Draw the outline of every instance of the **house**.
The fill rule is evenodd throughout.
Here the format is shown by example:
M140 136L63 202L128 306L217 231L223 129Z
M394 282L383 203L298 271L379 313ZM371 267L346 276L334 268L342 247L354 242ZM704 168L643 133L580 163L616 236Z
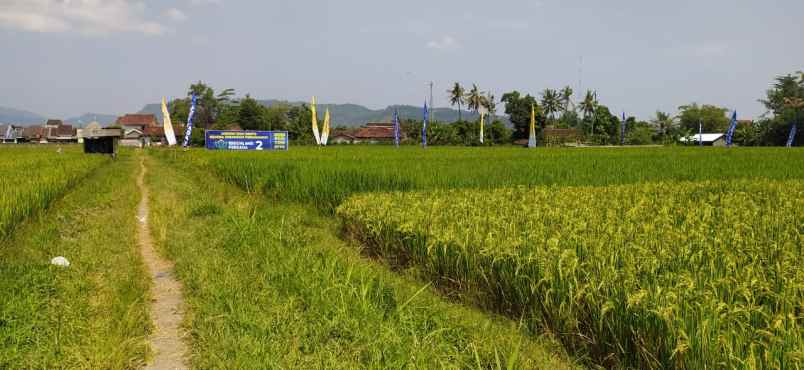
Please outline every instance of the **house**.
M698 145L702 142L704 146L717 146L721 147L726 146L726 137L724 133L705 133L703 134L697 134L690 137L683 137L678 140L681 142L690 145Z
M344 144L348 143L353 144L368 143L366 144L389 143L394 143L394 126L390 123L368 123L359 129L338 131L331 137L330 142L337 144ZM400 140L406 139L404 132L400 132Z
M30 126L23 129L22 137L24 141L31 143L47 143L48 129L43 126Z
M568 143L579 143L582 136L578 130L573 128L545 128L542 133L544 144L548 146L561 145Z
M0 124L0 143L17 143L22 141L23 128L19 126L10 125L6 125Z
M50 120L46 126L48 130L47 135L47 141L50 142L66 143L67 142L77 142L76 130L70 125L63 124L63 122L59 120L56 120L60 123L54 127L50 125Z
M115 125L120 127L122 131L122 138L119 145L138 147L150 146L152 142L152 137L150 135L155 133L154 129L159 127L155 114L127 114L116 119ZM164 132L161 136L164 137Z

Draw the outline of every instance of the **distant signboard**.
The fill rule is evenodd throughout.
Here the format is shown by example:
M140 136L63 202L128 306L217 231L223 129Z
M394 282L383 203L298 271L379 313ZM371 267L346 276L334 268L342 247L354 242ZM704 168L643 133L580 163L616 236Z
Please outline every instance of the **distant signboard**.
M206 130L206 148L212 150L255 150L259 151L266 150L288 150L288 132L284 131L240 131L218 130Z

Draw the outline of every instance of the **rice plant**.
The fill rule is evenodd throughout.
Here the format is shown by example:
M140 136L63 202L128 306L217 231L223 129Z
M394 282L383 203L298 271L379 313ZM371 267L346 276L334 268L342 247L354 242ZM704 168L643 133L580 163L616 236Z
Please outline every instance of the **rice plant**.
M584 351L602 365L647 368L800 368L804 363L804 268L804 180L773 181L747 180L638 184L601 187L504 188L493 190L449 190L362 195L353 197L337 210L349 232L384 256L396 256L434 275L459 282L463 290L483 292L490 304L503 311L526 315L535 324L556 333L569 348Z
M55 147L17 147L0 147L0 239L6 238L17 223L39 210L46 208L49 204L93 170L108 160L106 157L85 155L79 152L78 148L70 147L60 153Z

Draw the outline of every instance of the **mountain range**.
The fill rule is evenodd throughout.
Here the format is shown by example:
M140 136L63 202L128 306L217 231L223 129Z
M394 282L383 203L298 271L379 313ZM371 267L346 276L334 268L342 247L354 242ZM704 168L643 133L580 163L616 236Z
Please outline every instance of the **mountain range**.
M59 119L61 118L49 117L36 113L24 110L4 107L0 107L0 123L7 123L25 126L42 125L49 119ZM105 126L114 123L118 115L93 113L86 113L80 116L62 120L66 123L76 126L84 126L94 121L96 121Z
M422 107L407 105L394 105L374 110L361 105L353 104L318 104L319 117L323 118L324 111L329 108L332 118L332 126L357 127L370 122L391 122L394 110L398 110L400 119L409 119L422 120ZM10 108L0 107L0 123L11 123L26 126L43 124L50 118L33 112ZM86 113L80 116L68 118L63 122L77 126L83 126L93 121L97 121L105 126L114 123L118 115L110 114ZM450 108L434 108L432 114L431 121L452 122L458 120L458 111ZM136 113L151 113L156 115L160 122L162 121L161 104L147 104ZM289 102L272 99L258 101L263 105L268 107L278 104L287 104L293 106L299 106L306 103L298 102ZM477 113L462 110L461 115L464 120L478 120ZM499 117L503 121L507 123L506 117Z

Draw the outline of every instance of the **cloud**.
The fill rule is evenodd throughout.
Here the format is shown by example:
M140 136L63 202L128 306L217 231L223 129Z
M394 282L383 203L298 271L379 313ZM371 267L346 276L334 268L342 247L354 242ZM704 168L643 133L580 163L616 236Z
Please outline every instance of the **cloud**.
M182 22L187 21L188 17L185 13L180 10L176 8L169 8L162 13L171 20L175 22Z
M457 42L455 38L449 35L445 35L439 39L428 42L426 46L431 49L448 51L449 50L454 50L460 47L459 43Z
M209 5L207 4L214 5L220 5L222 4L222 0L190 0L190 4L195 5L193 6L205 5Z
M162 24L144 19L145 11L145 3L122 0L0 0L0 27L31 32L76 32L87 35L105 35L113 33L127 32L138 33L146 35L160 35L166 32L166 28Z

